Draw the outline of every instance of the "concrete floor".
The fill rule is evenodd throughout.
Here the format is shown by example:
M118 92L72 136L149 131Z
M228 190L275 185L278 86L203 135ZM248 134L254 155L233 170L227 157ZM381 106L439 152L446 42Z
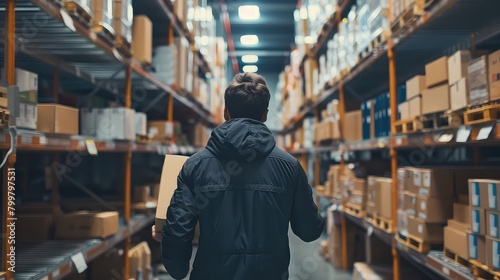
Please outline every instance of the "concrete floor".
M352 274L339 270L334 269L332 265L324 260L320 255L320 240L310 243L306 243L302 241L291 232L289 233L290 238L291 260L289 269L290 275L289 280L348 280L352 279ZM174 280L166 274L159 274L159 280Z

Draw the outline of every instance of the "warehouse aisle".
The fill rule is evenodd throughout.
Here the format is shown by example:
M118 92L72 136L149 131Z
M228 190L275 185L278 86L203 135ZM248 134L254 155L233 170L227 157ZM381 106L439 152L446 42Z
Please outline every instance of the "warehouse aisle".
M290 276L289 280L348 280L352 279L352 274L336 269L329 263L324 260L320 255L320 240L315 241L310 243L306 243L302 241L292 233L290 231L290 239L291 259L289 271L290 271ZM174 280L169 276L165 274L159 276L159 280Z

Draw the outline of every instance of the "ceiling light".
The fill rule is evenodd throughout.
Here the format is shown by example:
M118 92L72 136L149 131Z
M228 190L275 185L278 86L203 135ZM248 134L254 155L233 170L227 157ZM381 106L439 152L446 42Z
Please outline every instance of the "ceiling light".
M241 44L246 45L255 45L259 43L259 40L257 35L244 35L240 37L240 40Z
M247 65L243 67L243 72L248 73L248 72L253 73L257 72L258 71L258 67L255 65Z
M243 5L245 6L240 6L238 10L239 18L243 20L256 20L260 18L260 11L258 6L254 5Z
M245 63L256 63L258 60L258 56L256 55L243 55L241 58L242 62Z

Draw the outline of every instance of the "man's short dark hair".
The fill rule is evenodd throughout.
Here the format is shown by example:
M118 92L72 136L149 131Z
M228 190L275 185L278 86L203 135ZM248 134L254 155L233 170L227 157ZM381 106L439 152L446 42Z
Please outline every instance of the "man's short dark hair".
M270 99L270 93L265 80L262 76L254 73L238 73L233 79L231 83L225 91L225 105L230 113L231 118L249 118L261 121L265 112L268 108Z

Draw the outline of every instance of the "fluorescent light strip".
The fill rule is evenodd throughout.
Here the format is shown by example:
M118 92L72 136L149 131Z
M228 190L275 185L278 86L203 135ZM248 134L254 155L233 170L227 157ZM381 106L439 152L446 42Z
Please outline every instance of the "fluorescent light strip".
M240 40L241 44L246 45L257 45L259 43L259 39L257 35L244 35L240 37Z
M258 56L256 55L243 55L241 58L242 62L245 63L254 63L258 62Z
M238 9L239 18L243 20L256 20L260 18L260 11L258 6L254 5L243 5L245 6L240 6Z
M243 67L243 72L248 73L254 73L258 71L258 67L255 65L247 65Z

